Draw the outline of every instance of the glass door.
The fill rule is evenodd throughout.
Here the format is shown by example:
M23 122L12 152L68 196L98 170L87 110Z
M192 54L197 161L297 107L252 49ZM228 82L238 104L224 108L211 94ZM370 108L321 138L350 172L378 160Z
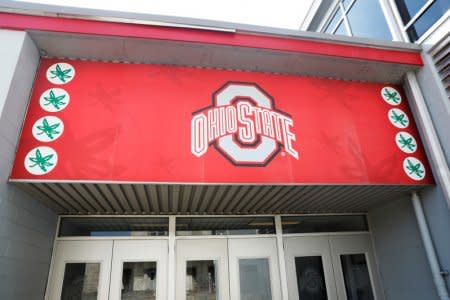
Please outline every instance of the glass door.
M67 300L71 299L90 300L107 300L108 298L112 251L113 241L58 241L54 249L55 253L53 260L53 266L49 281L48 300Z
M176 300L229 300L228 259L227 242L227 238L209 239L178 239L176 243Z
M339 299L354 300L366 300L381 299L381 293L377 275L374 256L372 249L369 235L348 235L343 236L330 236L329 240L336 282L337 291Z
M230 295L232 300L277 300L281 299L280 281L279 275L278 256L275 238L230 238L228 242L229 256L230 284Z
M111 268L110 300L133 300L137 299L156 300L162 300L167 298L167 272L168 244L167 240L114 240Z
M376 276L373 253L371 247L369 234L329 235L294 237L285 237L284 242L289 300L329 300L368 300L381 299L380 288Z
M333 272L331 256L329 246L328 239L321 236L312 236L308 237L288 237L284 238L284 242L289 299L316 300L333 300L337 299L336 290Z

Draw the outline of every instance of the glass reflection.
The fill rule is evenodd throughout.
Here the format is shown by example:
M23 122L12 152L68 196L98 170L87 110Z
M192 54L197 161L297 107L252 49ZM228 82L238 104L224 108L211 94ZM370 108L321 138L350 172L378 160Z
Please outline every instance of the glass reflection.
M295 264L297 279L297 283L299 298L302 300L328 300L327 295L324 274L322 260L321 256L310 256L306 257L295 257Z
M217 262L212 260L204 260L200 261L186 261L186 300L213 300L218 299L217 296L216 280L217 272Z
M387 40L392 40L392 36L389 29L385 18L380 5L379 1L356 0L350 9L347 15L353 36Z
M269 263L267 258L260 258L256 259L239 259L240 292L240 300L271 300L271 287L269 267Z
M156 262L125 262L123 265L122 280L121 299L126 300L142 300L140 299L152 300L156 299L156 280L157 276L156 267Z
M343 272L346 291L348 300L373 300L374 298L372 290L370 278L367 265L366 259L364 254L351 254L349 255L340 255L341 263Z
M66 263L65 268L62 292L61 296L61 300L93 300L97 299L100 267L100 263Z
M421 36L442 16L450 9L450 0L436 0L414 23L411 27L408 28L407 32L411 40L411 41L415 41Z

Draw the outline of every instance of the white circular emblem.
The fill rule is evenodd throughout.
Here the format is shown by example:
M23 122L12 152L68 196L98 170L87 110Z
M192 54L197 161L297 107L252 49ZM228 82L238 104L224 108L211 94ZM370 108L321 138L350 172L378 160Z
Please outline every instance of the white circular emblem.
M39 100L41 108L46 111L51 112L57 112L61 111L68 106L70 100L70 96L64 89L58 88L52 88L47 90L41 95Z
M413 157L407 157L403 162L403 168L405 172L408 176L414 180L418 181L424 179L426 174L426 171L424 166L422 162L419 160Z
M45 146L41 146L33 149L25 156L24 165L28 172L34 175L41 175L46 174L53 170L57 163L58 159L57 154L55 150L49 147Z
M236 164L244 165L246 164L255 165L264 164L277 152L278 148L277 142L273 139L262 135L260 141L256 146L247 147L242 145L235 140L231 134L217 139L217 149ZM240 98L252 99L260 107L269 109L273 109L271 99L256 86L249 84L245 84L233 83L226 86L217 93L215 94L214 98L216 106L223 106L232 105L233 101Z
M38 140L42 142L49 142L54 141L59 138L62 134L64 130L64 125L61 119L57 117L53 116L44 116L36 121L33 126L32 131L33 136Z
M388 104L396 106L402 103L402 98L399 92L395 89L391 87L387 86L381 89L381 95L382 97Z
M398 133L397 132L395 139L396 139L396 143L400 150L404 152L409 154L414 153L417 149L417 143L415 139L412 135L407 132L402 131Z
M409 126L409 119L407 115L404 111L401 110L396 108L393 108L389 110L388 115L389 120L395 127L403 129Z
M46 74L47 78L51 83L59 85L65 84L69 82L74 78L75 74L75 70L73 66L67 63L61 62L54 64L47 69L47 73Z

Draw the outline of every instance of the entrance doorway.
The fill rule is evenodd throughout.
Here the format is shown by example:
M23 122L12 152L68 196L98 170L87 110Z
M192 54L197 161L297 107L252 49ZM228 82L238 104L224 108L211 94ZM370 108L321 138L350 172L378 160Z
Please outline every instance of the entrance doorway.
M289 299L371 300L380 298L380 289L374 274L375 267L373 254L368 234L349 235L332 235L289 237L284 238L285 257Z
M276 238L212 238L210 239L182 239L177 241L176 299L183 300L200 299L204 300L227 299L245 300L260 299L266 299L281 300L280 280L276 242Z
M171 226L164 218L113 218L69 218L60 223L60 230L55 245L46 298L50 300L70 299L93 300L145 299L154 300L279 300L284 299L363 300L382 299L369 233L362 217L319 217L278 217L277 230L272 217L172 217Z
M152 300L166 299L167 285L167 253L168 245L167 240L102 240L90 241L84 240L82 241L57 241L53 261L53 268L50 278L50 284L48 294L48 299L69 299L92 300L114 299L133 300L145 299Z

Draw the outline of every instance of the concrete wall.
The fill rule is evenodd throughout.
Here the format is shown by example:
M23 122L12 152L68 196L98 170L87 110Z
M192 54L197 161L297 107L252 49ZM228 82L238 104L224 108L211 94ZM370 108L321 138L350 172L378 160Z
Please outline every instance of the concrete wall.
M424 62L424 67L417 72L417 79L429 112L447 163L447 167L450 167L450 102L434 65L432 58L428 53L435 43L439 43L448 33L448 29L445 30L450 23L450 18L445 23L439 27L422 45L424 49L422 55ZM420 194L421 201L441 268L443 270L450 271L450 209L442 189L439 185L427 189ZM450 292L450 276L445 277L447 288ZM435 165L432 161L432 170L444 167ZM425 145L428 154L430 152L429 145ZM418 128L423 137L423 128Z
M428 263L415 216L412 205L408 197L384 205L371 210L368 215L369 224L372 234L377 261L383 288L386 300L421 300L426 299L428 300L439 299L432 278L431 270Z
M432 58L424 52L422 56L425 64L423 68L421 68L417 75L418 82L427 105L429 111L431 115L433 124L435 128L448 164L450 166L450 135L449 131L450 127L450 103L442 83L440 82L440 78L433 64Z
M26 193L7 182L14 158L16 146L27 105L36 69L39 62L39 54L34 44L26 33L18 31L0 30L0 39L1 43L0 52L0 191L0 299L15 299L19 300L43 299L51 255L53 239L56 228L57 215L52 211Z

